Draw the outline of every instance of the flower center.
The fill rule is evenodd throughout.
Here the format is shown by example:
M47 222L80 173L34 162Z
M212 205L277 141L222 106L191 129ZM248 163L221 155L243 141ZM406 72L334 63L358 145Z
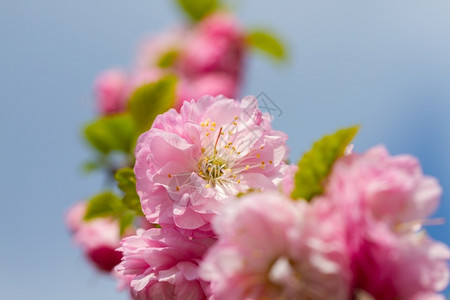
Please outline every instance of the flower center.
M266 167L266 162L260 159L261 155L257 149L251 149L254 138L260 138L259 135L253 134L246 123L241 121L236 115L229 124L224 124L218 128L215 122L208 119L200 123L204 136L202 140L201 157L197 164L198 170L198 174L205 182L205 188L216 187L220 187L222 191L227 193L236 194L236 189L240 188L241 181L243 174L239 174L254 168L260 168L264 170ZM272 159L267 162L272 165ZM265 146L260 146L261 151Z
M212 157L206 157L201 160L198 165L199 171L198 173L200 177L201 177L210 183L213 183L224 174L227 167L226 163L219 158L218 158L214 156Z

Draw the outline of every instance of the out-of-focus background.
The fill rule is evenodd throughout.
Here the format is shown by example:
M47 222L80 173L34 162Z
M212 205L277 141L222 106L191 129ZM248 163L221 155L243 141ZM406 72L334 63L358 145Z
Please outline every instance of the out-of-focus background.
M64 212L72 204L100 190L104 182L102 176L83 176L79 166L91 155L80 138L80 125L94 117L92 81L101 70L116 66L126 67L131 63L136 43L147 34L164 30L182 20L182 16L171 1L112 1L0 0L0 153L1 165L0 236L0 299L66 299L127 299L126 293L116 293L114 281L95 272L84 260L79 249L73 247L63 221ZM283 114L275 119L275 127L288 133L292 160L296 161L315 139L340 127L361 123L362 128L355 142L355 151L363 151L373 145L383 143L393 154L410 153L420 158L425 173L438 177L445 191L437 217L446 217L446 224L427 228L431 235L450 244L450 17L450 2L446 0L418 1L413 0L381 1L346 0L298 1L234 0L230 4L246 28L267 27L280 35L288 45L290 58L287 64L275 64L259 55L253 55L247 63L247 74L242 95L264 93L281 108Z

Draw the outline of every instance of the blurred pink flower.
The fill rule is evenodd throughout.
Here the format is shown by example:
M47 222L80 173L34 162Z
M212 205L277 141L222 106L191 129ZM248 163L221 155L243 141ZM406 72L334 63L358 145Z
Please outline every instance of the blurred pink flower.
M145 70L157 68L164 57L171 53L174 55L175 60L178 60L179 53L184 49L186 42L186 38L189 34L189 30L186 28L175 28L161 34L152 36L141 42L137 50L135 65L135 69L138 71L145 71ZM177 69L178 65L175 61L175 66L169 66Z
M354 268L355 287L366 291L376 299L433 299L419 295L430 295L434 292L445 290L449 280L448 261L450 257L450 251L445 244L433 241L423 232L400 234L393 232L383 223L379 223L365 229L358 250L353 253L352 260ZM359 228L354 230L359 232Z
M357 225L362 222L383 221L393 228L398 229L407 229L406 225L420 224L436 210L441 194L441 187L435 178L423 175L418 160L408 155L390 156L384 147L379 146L371 149L363 154L354 154L348 155L339 160L334 166L326 188L326 194L340 206L346 207L349 221Z
M146 84L153 83L160 79L166 74L166 72L162 70L155 68L153 69L148 69L133 73L127 85L126 93L128 98L131 97L131 96L136 89Z
M82 249L85 255L94 265L100 271L110 272L121 260L122 254L115 250L120 244L119 226L117 222L106 218L100 218L89 221L83 221L87 203L81 202L71 207L66 215L66 221L67 225L73 234L73 242Z
M327 182L325 196L313 200L329 202L346 223L347 230L346 234L352 257L355 288L368 292L376 299L412 299L413 296L421 294L432 294L442 290L447 286L449 274L447 263L450 256L450 252L447 246L433 241L421 229L423 224L437 207L441 193L441 189L436 179L423 175L418 161L409 155L390 156L384 147L377 146L362 154L350 154L338 160L335 164Z
M176 108L179 109L182 105L184 101L196 100L206 95L215 96L223 95L223 96L231 98L235 97L238 93L237 81L232 76L222 73L217 72L215 73L211 72L200 75L192 79L180 78L180 82L178 88L178 98Z
M237 21L231 15L224 13L215 13L202 20L187 38L184 50L180 59L182 72L189 77L208 72L223 72L234 77L238 81L242 72L243 57L245 45L244 34Z
M281 189L286 196L289 197L294 189L295 185L295 174L296 174L298 170L298 166L296 165L286 165L285 169L283 173L284 173L283 179L281 183Z
M446 300L445 296L440 294L428 293L419 293L407 299L410 300ZM355 294L354 300L377 300L369 294L363 291L358 290Z
M83 220L86 210L86 203L84 202L79 202L70 207L65 216L65 222L68 228L71 232L72 233L74 233L79 230L82 225L84 221Z
M342 222L335 218L330 210L325 207L326 203L313 207L302 201L295 202L277 193L259 193L255 192L227 204L221 213L217 215L214 221L214 228L218 234L219 241L210 249L201 265L201 275L204 280L211 281L211 290L216 300L225 299L334 299L349 300L351 279L349 262L342 230Z
M126 109L126 103L135 89L147 83L154 82L166 74L175 74L179 79L177 87L177 97L174 107L179 110L184 100L190 101L205 95L217 96L222 95L232 98L236 97L240 86L245 44L243 31L232 16L224 13L216 13L206 18L196 25L190 28L177 28L145 40L138 48L135 64L129 76L119 70L108 70L99 75L95 83L95 89L99 111L104 115L121 112Z
M196 100L206 95L215 96L223 95L226 97L234 97L238 92L238 88L237 83L232 76L222 73L206 73L191 79L185 77L181 74L178 74L178 81L176 89L176 96L174 108L178 110L180 109L184 101ZM126 89L127 98L130 98L134 91L143 85L156 82L164 76L170 74L170 72L155 68L141 71L135 73L131 76Z
M117 69L110 69L100 74L95 81L94 89L97 101L97 105L99 110L101 114L106 115L121 112L125 110L127 97L126 92L128 82L128 78L126 74L122 71Z
M117 275L122 281L123 286L128 284L133 299L189 299L193 300L206 299L208 291L208 284L201 280L198 275L198 264L203 255L214 240L210 239L193 240L181 235L178 231L171 229L152 228L148 230L139 229L135 235L123 239L121 250L124 256L122 261L116 268Z
M163 226L175 224L179 229L186 230L186 234L203 233L209 234L211 230L210 220L230 197L250 189L265 190L275 189L283 175L281 170L284 165L283 161L286 151L286 134L271 129L269 116L261 113L257 107L257 100L253 97L247 97L240 101L218 97L205 96L196 102L185 102L179 113L171 110L157 117L151 129L140 137L137 144L135 171L137 183L137 190L140 197L143 211L150 223L157 223Z
M449 299L444 296L445 295L437 294L425 293L422 293L415 295L410 299L413 300L444 300Z

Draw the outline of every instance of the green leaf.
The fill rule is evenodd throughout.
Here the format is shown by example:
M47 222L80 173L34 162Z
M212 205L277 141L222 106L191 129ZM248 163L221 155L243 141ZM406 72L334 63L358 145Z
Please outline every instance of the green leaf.
M143 215L141 206L140 199L136 191L136 181L134 171L130 168L124 168L117 171L115 175L116 180L119 188L123 191L124 195L122 199L122 203L129 209L133 211L137 215Z
M249 189L243 192L240 192L234 197L239 198L243 197L251 193L257 192L261 192L261 189L259 189L249 188Z
M121 215L119 218L119 222L120 234L121 236L125 233L126 229L132 225L134 220L135 214L133 211L128 210L121 214Z
M261 30L255 30L248 33L246 39L247 43L254 48L261 51L266 54L279 61L285 60L287 57L286 51L282 43L274 34Z
M101 166L100 165L97 161L85 161L87 162L83 163L82 168L83 172L87 174L91 173L98 170Z
M133 118L137 124L139 133L141 133L149 129L157 115L165 112L173 106L175 102L175 92L177 80L175 76L169 74L156 82L143 85L134 91L129 101L129 109Z
M122 209L123 211L123 206L121 200L113 193L108 191L96 195L89 200L87 205L86 212L84 218L86 221L97 218L106 217L115 217L121 214Z
M172 67L175 63L179 55L179 53L178 51L174 49L175 50L170 50L163 54L159 59L157 65L161 68L167 68Z
M135 175L132 168L123 168L118 170L117 170L115 174L115 179L117 180L118 186L124 193L136 192L136 182Z
M129 194L126 194L123 198L122 200L124 205L133 210L136 215L140 216L144 216L141 205L140 199L137 194L133 195Z
M209 14L217 10L221 5L220 0L176 0L177 5L178 4L188 17L189 17L194 21L198 21L202 19Z
M88 201L87 206L86 213L83 219L87 221L98 218L112 218L118 220L120 232L121 237L125 233L126 229L130 227L133 223L134 219L136 216L136 212L128 208L122 201L118 196L111 192L107 191L94 196Z
M293 199L302 199L309 201L315 196L323 193L323 184L329 174L330 173L335 161L344 154L345 149L349 144L357 133L359 126L354 126L348 128L342 129L330 135L325 136L320 140L315 142L312 147L311 150L304 154L298 164L299 167L298 171L295 175L295 186L291 195Z
M91 146L104 154L108 154L113 151L122 151L127 153L130 152L134 142L136 128L133 120L129 114L119 114L117 115L105 116L87 125L84 129L84 136Z

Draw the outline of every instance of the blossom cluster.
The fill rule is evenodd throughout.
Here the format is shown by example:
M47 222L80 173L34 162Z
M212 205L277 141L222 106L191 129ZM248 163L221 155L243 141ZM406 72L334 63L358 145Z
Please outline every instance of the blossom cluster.
M137 299L353 299L364 294L376 299L440 299L437 293L447 286L449 273L447 263L450 256L450 248L429 238L422 227L437 207L441 191L436 179L423 175L418 161L410 156L390 156L383 146L377 146L362 154L348 153L335 162L325 184L323 193L314 197L308 202L303 199L293 199L289 186L294 187L295 168L285 163L286 135L271 128L269 116L258 110L255 98L247 97L239 101L222 97L205 96L196 102L185 102L180 111L171 110L157 118L150 130L140 136L136 149L136 186L144 214L149 222L159 224L158 228L139 230L137 234L123 239L119 249L123 254L122 262L116 267L117 275L124 285L129 287L132 297Z
M120 244L119 227L117 221L107 218L99 218L88 222L84 220L84 218L86 211L86 202L79 202L70 208L66 216L66 222L67 226L73 235L73 240L76 245L82 248L86 256L100 271L109 272L120 262L122 255L120 252L115 251Z
M119 189L109 186L101 192L73 206L66 215L66 222L75 243L97 270L109 273L120 260L122 254L114 250L120 246L120 239L137 233L137 228L151 228L170 219L156 217L157 211L151 204L158 201L158 191L144 200L149 203L141 207L140 200L136 190L135 174L132 168L135 163L134 150L139 136L158 123L164 128L164 120L154 122L155 117L170 108L180 111L183 102L196 100L205 95L235 97L240 88L244 71L244 62L251 46L248 36L252 34L245 31L232 14L221 5L206 11L196 5L209 5L205 3L192 3L188 13L196 20L144 40L138 49L133 65L129 70L119 69L110 69L103 72L96 78L94 85L95 102L97 107L97 117L83 128L84 138L94 151L94 157L85 163L84 168L87 172L103 171L111 182L117 183ZM219 205L225 196L203 195L194 212L187 206L175 212L185 231L206 236L213 236L210 220L214 214L208 211ZM196 129L204 139L203 144L208 146L214 135L213 120L210 124L203 126ZM229 180L236 178L244 184L252 177L239 175L243 162L236 162ZM212 149L190 145L198 152L191 162L200 157L210 157ZM185 179L178 175L171 184L171 188L178 189L195 188L192 183L180 185L172 183ZM254 133L245 129L246 124L242 123L234 129L228 131L238 130L235 136ZM197 181L207 176L208 161L201 167L207 171L198 177ZM215 173L220 174L225 169L213 167ZM202 131L211 131L211 137L207 137ZM139 181L142 190L151 191ZM251 116L239 116L247 122ZM143 209L147 215L151 224L144 218ZM159 168L159 162L154 162L154 168ZM218 115L222 107L215 107ZM141 138L152 138L148 133ZM196 160L194 169L200 168ZM152 210L156 218L149 217ZM197 11L203 11L200 19ZM215 185L215 181L211 180L210 185ZM170 172L168 165L164 170ZM202 226L201 230L192 230ZM223 140L218 146L223 147ZM205 114L196 117L204 118ZM232 149L237 146L226 146Z
M190 10L195 22L146 41L140 46L132 70L111 69L104 72L95 81L95 96L100 118L85 128L85 137L96 152L96 159L87 165L92 169L103 169L117 186L73 206L66 215L66 222L75 243L97 269L116 278L120 289L127 290L132 299L249 299L426 300L441 299L449 281L450 248L426 234L425 226L437 222L431 218L438 207L442 191L437 179L423 174L419 161L410 155L391 156L384 146L376 146L363 153L354 152L350 142L356 132L356 127L341 130L320 140L295 165L288 162L287 134L272 128L272 116L258 107L258 100L251 95L235 101L241 85L247 49L253 42L276 56L281 55L280 44L265 32L246 33L230 13L219 10L197 16L198 10ZM124 154L127 158L116 163L116 153Z
M229 97L237 96L241 81L245 49L244 32L232 15L224 12L218 12L208 16L193 27L184 26L144 40L138 50L134 65L129 71L114 68L105 71L99 75L94 84L97 106L100 113L104 115L119 113L126 110L128 101L135 90L142 85L156 81L168 74L176 74L179 80L176 93L175 107L180 108L183 101L196 99L205 94L216 96L222 94Z

